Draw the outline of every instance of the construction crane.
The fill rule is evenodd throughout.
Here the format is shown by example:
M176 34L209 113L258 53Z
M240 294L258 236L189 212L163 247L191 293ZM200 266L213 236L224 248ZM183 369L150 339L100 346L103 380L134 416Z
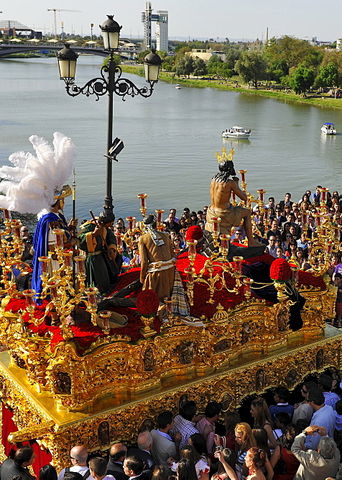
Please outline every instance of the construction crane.
M57 37L57 12L81 12L78 10L73 10L63 9L49 8L51 9L47 9L47 11L53 12L54 16L54 32L56 39Z

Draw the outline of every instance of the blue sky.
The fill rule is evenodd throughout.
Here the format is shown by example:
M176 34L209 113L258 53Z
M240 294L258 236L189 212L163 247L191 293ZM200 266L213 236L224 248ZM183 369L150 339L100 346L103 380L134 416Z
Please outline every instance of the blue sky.
M169 37L212 38L249 39L264 38L268 26L270 36L278 37L287 34L301 38L311 39L314 35L320 40L335 40L342 37L342 1L326 2L320 0L177 0L151 0L153 10L169 10ZM20 0L0 0L1 20L17 20L38 30L53 31L53 14L47 11L48 8L78 10L78 12L58 12L57 17L58 31L62 21L66 32L89 34L91 22L95 24L94 33L99 33L98 24L103 22L106 14L114 14L118 22L123 25L122 36L133 37L142 36L143 30L141 15L145 5L145 0L95 0L35 0L31 2Z

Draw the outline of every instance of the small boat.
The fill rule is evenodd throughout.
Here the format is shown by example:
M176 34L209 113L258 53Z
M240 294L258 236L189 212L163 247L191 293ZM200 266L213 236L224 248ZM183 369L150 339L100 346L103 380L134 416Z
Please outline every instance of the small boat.
M330 122L327 122L323 124L321 128L321 133L325 134L326 135L336 135L336 130L334 124Z
M181 88L180 84L176 84L175 88L177 89L181 89L182 87Z
M244 139L248 139L251 133L251 129L246 129L242 127L236 126L234 126L228 129L227 129L222 132L222 138L231 138Z

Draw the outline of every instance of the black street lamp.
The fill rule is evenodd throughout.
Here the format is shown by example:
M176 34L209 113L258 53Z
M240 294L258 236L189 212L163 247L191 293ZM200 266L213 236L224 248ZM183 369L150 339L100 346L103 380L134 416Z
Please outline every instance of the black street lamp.
M69 47L68 43L57 55L60 77L65 81L67 94L73 97L83 94L87 96L95 95L97 101L102 96L108 93L108 118L107 151L106 155L107 161L106 192L106 196L104 200L104 215L114 221L112 190L112 161L116 159L116 155L123 149L123 143L117 139L113 140L113 105L114 93L119 96L124 100L127 95L134 97L138 95L148 98L152 95L155 83L158 81L159 72L162 61L158 55L153 51L146 56L144 60L145 70L145 78L149 85L138 88L132 81L127 78L122 77L122 69L115 63L114 55L119 45L119 38L121 27L114 19L112 15L107 15L107 20L100 26L102 33L104 45L104 49L109 51L109 61L101 68L100 77L94 78L88 81L84 86L80 87L75 84L76 65L78 54Z

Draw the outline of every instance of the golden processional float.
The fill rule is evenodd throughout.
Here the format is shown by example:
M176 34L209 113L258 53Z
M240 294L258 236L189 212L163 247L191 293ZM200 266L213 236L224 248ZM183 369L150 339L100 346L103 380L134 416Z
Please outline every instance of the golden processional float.
M106 450L114 440L131 441L143 423L165 409L176 411L181 398L195 399L201 409L210 400L222 401L225 411L237 408L245 397L282 384L292 389L310 373L322 371L331 366L341 368L342 337L339 330L324 323L334 316L336 290L327 274L332 253L339 248L340 229L329 217L325 204L326 189L322 189L322 204L317 211L315 237L312 242L309 272L302 272L291 259L291 279L286 284L280 274L270 281L277 291L277 301L273 303L259 297L258 292L267 286L254 281L243 274L244 260L239 256L228 262L229 236L219 234L216 227L213 236L215 252L209 259L197 253L195 242L189 242L188 252L178 255L177 266L191 307L192 317L175 316L169 307L165 318L159 320L155 308L138 313L132 309L118 309L129 318L127 326L111 328L109 311L97 312L96 289L85 286L84 256L75 256L64 248L62 232L56 231L57 243L54 255L54 270L50 269L51 257L42 257L43 302L38 307L34 302L35 291L30 290L18 291L12 273L14 268L22 268L20 261L24 246L20 238L20 221L6 217L0 235L1 291L0 340L3 350L0 354L0 389L3 405L11 411L17 431L7 432L9 442L37 441L41 449L49 451L57 468L67 464L70 446L83 443L91 451ZM294 332L289 325L291 302L286 290L290 282L307 301L301 312L303 326ZM117 236L118 249L125 242L132 246L144 227L132 217L127 217L128 229L124 237ZM70 313L80 305L88 315L88 321L80 325L70 325ZM257 202L267 226L267 211L264 206L264 190L259 190L257 199L248 193L248 203ZM146 214L146 194L140 194L142 216ZM242 187L247 193L246 170L241 170ZM162 210L157 210L158 226L162 229ZM307 229L307 215L303 214L303 229ZM120 280L133 273L129 269Z

